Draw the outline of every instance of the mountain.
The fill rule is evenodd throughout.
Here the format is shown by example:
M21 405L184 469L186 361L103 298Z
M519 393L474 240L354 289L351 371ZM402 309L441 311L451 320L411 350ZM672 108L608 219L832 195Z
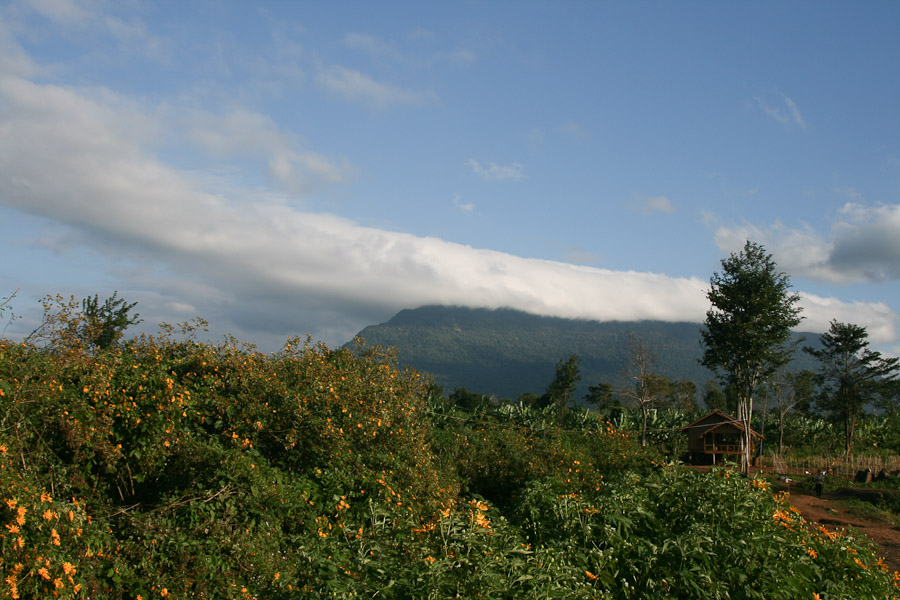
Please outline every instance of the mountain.
M579 399L585 396L588 387L604 381L618 386L624 383L621 373L628 361L629 336L637 335L649 343L656 356L655 371L672 379L687 379L695 382L700 390L713 373L699 364L701 350L699 323L648 321L626 322L603 322L538 316L510 309L480 309L440 306L426 306L402 311L385 323L366 327L356 335L368 344L395 347L401 363L430 374L449 394L457 387L510 399L527 392L541 394L554 377L556 364L574 353L581 357L581 381L575 395ZM799 351L795 360L796 368L814 368L814 359ZM801 334L811 341L819 339L817 334Z

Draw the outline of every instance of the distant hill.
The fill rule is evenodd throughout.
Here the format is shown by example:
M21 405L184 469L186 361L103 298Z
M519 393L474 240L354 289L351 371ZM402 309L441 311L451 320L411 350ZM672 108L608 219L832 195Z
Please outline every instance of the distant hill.
M686 379L694 381L700 389L714 375L698 363L702 351L700 341L701 323L650 321L624 322L602 322L538 316L510 309L479 309L439 306L427 306L402 311L385 323L367 327L357 334L370 345L392 346L396 348L400 362L432 375L448 394L458 387L503 398L515 399L519 394L529 392L541 394L554 376L556 364L574 354L580 355L582 380L576 392L576 398L581 399L587 392L587 387L603 381L619 386L624 383L621 373L628 361L628 341L631 334L639 335L650 344L656 355L656 372L672 379ZM797 353L797 368L814 368L814 362L806 353ZM818 339L818 334L805 334L808 344Z

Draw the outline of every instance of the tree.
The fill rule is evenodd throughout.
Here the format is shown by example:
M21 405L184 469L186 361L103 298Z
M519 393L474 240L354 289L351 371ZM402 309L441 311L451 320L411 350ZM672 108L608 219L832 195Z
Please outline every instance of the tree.
M799 295L789 292L790 282L787 275L776 271L776 263L760 244L747 241L742 251L722 260L722 272L713 274L707 297L711 303L701 335L704 348L701 363L716 372L724 382L734 384L738 400L738 418L744 426L744 447L743 460L745 472L749 474L751 445L751 421L753 396L771 373L789 361L794 348L788 344L792 328L800 323Z
M728 399L725 393L716 379L708 379L704 386L702 396L703 402L708 410L722 410L728 412Z
M101 306L97 295L86 298L82 301L82 311L84 319L79 331L80 337L89 345L97 349L102 350L114 345L118 342L127 327L142 322L138 314L128 315L137 304L137 302L128 304L124 299L118 298L116 290L112 297L106 299Z
M556 411L557 419L561 421L564 416L577 384L581 380L580 369L580 358L577 354L573 354L567 359L558 361L554 379L548 386L542 399L542 405L547 406L554 406Z
M817 375L823 407L844 425L845 451L849 454L851 450L856 422L862 414L867 403L876 402L884 390L896 385L899 367L898 358L886 358L868 348L868 333L865 327L833 320L828 331L820 336L821 349L806 347L805 351L819 360L821 364Z
M641 410L642 422L641 445L646 448L647 442L647 424L650 410L661 400L666 396L669 390L669 380L663 376L653 373L653 365L655 361L655 355L646 340L636 336L631 336L629 344L630 360L623 373L632 383L620 391L620 395L631 400Z
M494 405L490 396L483 394L471 392L464 387L456 387L448 399L451 403L468 412L476 412L488 409Z
M697 397L697 387L694 382L686 379L679 380L670 382L669 390L667 399L671 403L673 407L685 412L690 413L696 412L698 408Z
M584 397L585 402L592 405L601 410L611 408L620 407L621 404L615 394L615 390L612 384L601 382L588 387L588 392Z
M782 365L767 382L771 397L774 401L778 423L778 441L777 452L780 457L783 452L784 423L788 413L805 411L809 407L814 391L814 373L808 370L792 373L787 371L786 367Z

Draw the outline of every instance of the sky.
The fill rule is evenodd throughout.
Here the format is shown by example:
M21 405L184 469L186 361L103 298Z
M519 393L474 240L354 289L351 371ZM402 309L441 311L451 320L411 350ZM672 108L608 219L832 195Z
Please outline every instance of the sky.
M876 349L900 354L900 2L639 2L447 1L314 2L11 0L0 5L0 298L15 294L0 325L3 335L19 340L39 324L42 296L119 296L135 303L143 321L134 331L154 332L158 324L205 318L211 339L231 335L271 352L295 334L342 345L365 326L385 322L399 310L432 304L512 309L579 319L704 321L710 277L748 239L764 245L801 297L804 331L824 332L832 319L866 326Z

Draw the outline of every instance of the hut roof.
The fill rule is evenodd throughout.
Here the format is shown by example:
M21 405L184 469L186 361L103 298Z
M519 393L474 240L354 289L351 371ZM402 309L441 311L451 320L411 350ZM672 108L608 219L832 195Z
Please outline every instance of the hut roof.
M683 432L695 429L701 430L701 436L723 426L732 426L742 432L744 431L744 427L743 423L731 415L718 409L715 409L703 417L688 425L679 430ZM763 440L763 436L751 428L750 430L751 436L755 437Z

